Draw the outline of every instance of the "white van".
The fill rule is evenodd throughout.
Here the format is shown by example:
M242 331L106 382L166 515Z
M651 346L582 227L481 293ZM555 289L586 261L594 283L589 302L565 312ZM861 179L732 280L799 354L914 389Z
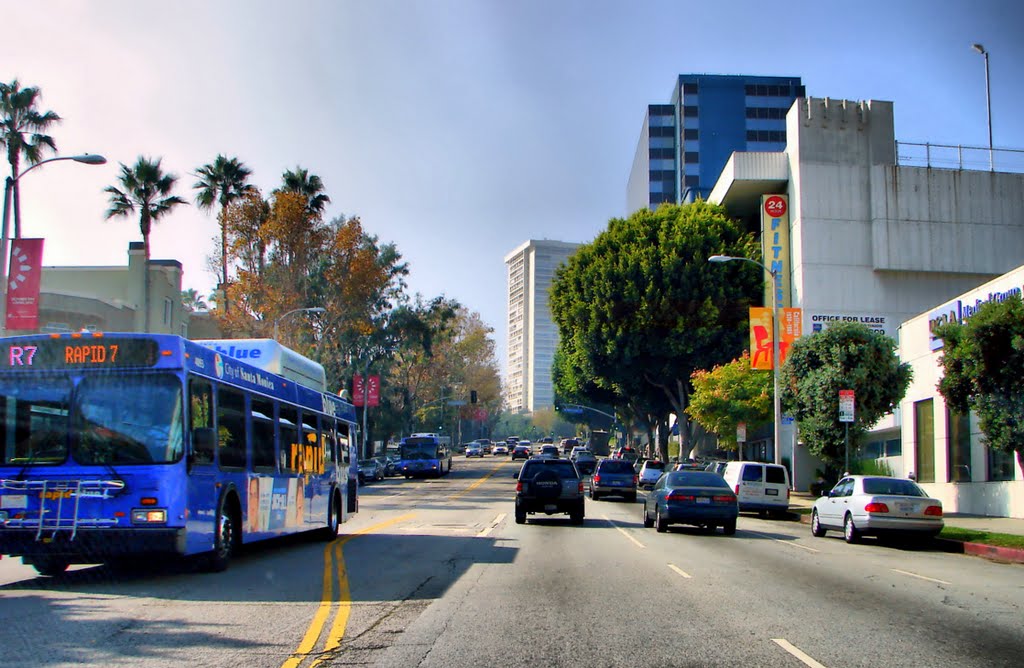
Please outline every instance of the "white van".
M790 491L788 471L784 466L774 464L750 461L729 461L722 475L737 496L740 511L756 511L760 513L782 514L788 511Z

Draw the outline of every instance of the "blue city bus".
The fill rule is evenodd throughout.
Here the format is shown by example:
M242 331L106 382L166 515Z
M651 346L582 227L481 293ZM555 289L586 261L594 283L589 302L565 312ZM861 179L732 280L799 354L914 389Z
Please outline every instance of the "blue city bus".
M413 477L440 477L446 475L450 472L452 464L450 437L444 437L434 433L415 433L410 436L401 439L398 469L406 479Z
M0 338L0 554L19 556L43 575L57 575L73 563L95 563L135 559L144 555L201 555L209 570L223 570L242 544L314 529L330 541L357 508L355 407L289 370L297 365L280 363L305 360L305 369L320 366L270 340L219 341L207 346L172 335L125 333L73 333ZM259 366L266 360L277 372Z

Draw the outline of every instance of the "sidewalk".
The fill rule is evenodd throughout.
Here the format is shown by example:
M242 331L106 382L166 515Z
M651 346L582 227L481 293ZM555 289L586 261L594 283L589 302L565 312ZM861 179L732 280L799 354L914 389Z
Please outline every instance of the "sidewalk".
M1024 536L1024 519L1001 517L992 517L954 513L944 514L945 526L973 530ZM1011 548L997 547L983 544L944 540L940 539L948 548L968 554L987 557L1024 564L1024 550ZM816 497L804 492L792 492L790 499L790 507L796 509L812 507ZM810 514L801 515L801 522L810 523ZM964 546L962 550L957 549L960 545Z

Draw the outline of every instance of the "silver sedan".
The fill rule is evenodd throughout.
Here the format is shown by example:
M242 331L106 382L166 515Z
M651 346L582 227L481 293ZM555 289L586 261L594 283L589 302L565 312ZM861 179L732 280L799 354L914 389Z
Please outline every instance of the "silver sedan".
M879 476L866 476L855 475L842 478L827 495L816 500L812 509L811 530L814 536L823 537L829 529L843 531L846 542L855 543L864 535L895 535L931 538L940 533L944 526L941 500L929 497L917 484L910 480Z

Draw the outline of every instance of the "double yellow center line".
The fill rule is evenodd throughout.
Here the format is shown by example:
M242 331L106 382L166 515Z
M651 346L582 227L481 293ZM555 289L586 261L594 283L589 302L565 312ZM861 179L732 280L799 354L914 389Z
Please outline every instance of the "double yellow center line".
M360 530L331 542L324 548L324 565L322 595L318 608L303 638L297 648L282 665L282 668L297 668L313 651L322 634L334 604L334 576L337 572L338 586L338 609L325 641L323 653L326 654L335 650L339 647L345 631L351 607L350 593L342 548L347 542L361 535L381 530L387 527L410 519L415 513L408 513ZM319 664L323 657L321 656L310 665L311 668Z

